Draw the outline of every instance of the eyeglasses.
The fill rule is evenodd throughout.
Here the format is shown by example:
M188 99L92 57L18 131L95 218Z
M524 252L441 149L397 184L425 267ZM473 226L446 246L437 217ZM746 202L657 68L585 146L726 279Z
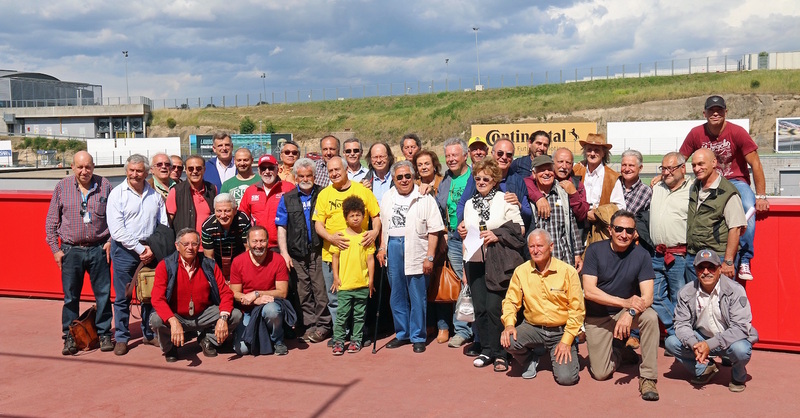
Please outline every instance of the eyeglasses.
M273 165L264 165L266 166L261 166L260 165L259 170L263 172L266 171L275 171L277 170L277 166Z
M617 233L622 233L624 230L628 235L632 235L636 230L636 227L624 227L616 225L612 225L613 230Z
M400 174L396 175L395 179L398 181L405 179L408 180L412 178L412 175L409 173L405 173L407 174Z
M359 149L345 149L344 152L346 154L351 154L355 153L356 154L361 152L361 150Z
M179 242L180 245L187 248L197 248L201 245L200 244L199 242L190 242L186 243L182 242Z
M388 158L388 156L384 155L372 155L371 158L371 160L380 161L387 160Z
M479 182L489 183L490 182L494 180L490 177L485 177L475 176L474 178L476 183Z
M200 172L204 169L203 168L202 166L188 166L187 168L186 166L186 171L190 173L196 172Z
M172 165L172 170L182 172L184 170L184 166L182 165L174 165L173 167Z
M496 150L498 151L495 151L496 158L502 158L504 157L513 158L514 152L505 152L501 150Z
M667 166L660 166L658 167L659 171L664 172L662 171L667 171L668 174L670 174L676 170L684 165L685 164L679 164L671 167Z
M297 156L299 155L299 151L295 150L284 150L283 153L285 155L290 155Z
M171 167L171 163L167 162L159 162L154 165L154 166L158 168L165 168L163 167L169 168Z

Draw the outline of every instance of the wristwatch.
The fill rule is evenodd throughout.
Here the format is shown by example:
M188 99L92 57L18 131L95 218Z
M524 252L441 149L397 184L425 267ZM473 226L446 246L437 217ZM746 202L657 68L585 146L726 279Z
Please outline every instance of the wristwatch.
M632 317L635 317L637 313L635 309L631 308L630 309L629 307L628 312Z
M426 261L432 262L434 261L434 257L429 255L429 257L428 255L426 259L428 260Z
M223 321L227 322L229 318L229 315L225 314L224 314L220 316L220 319L225 320Z
M726 259L722 261L728 266L733 266L734 262L735 261Z
M762 200L766 200L767 199L767 195L763 194L765 195L756 195L756 199Z

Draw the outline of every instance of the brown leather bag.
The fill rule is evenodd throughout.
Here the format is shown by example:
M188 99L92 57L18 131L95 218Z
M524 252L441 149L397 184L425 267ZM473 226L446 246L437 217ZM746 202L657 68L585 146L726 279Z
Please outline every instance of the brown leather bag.
M428 289L428 301L432 301L444 303L452 303L457 300L461 289L461 280L452 268L448 259L444 256L444 262L439 264L434 267Z
M136 297L142 304L151 304L151 295L153 287L155 275L155 270L147 267L142 267L135 277L136 283Z
M74 340L76 347L80 350L87 351L99 347L99 340L95 323L96 313L96 305L93 305L85 311L75 320L69 325L69 332Z

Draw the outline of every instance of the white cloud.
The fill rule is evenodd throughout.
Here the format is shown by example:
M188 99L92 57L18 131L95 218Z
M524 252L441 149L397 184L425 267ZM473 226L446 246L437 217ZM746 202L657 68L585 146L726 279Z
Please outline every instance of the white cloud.
M273 56L278 54L282 52L283 50L280 46L276 46L271 52L270 50L269 56Z

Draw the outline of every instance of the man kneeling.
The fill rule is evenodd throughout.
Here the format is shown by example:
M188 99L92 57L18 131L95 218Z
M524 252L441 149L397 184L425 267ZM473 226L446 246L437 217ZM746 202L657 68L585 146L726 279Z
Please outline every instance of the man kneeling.
M538 359L534 349L543 347L549 350L556 382L561 385L575 385L579 380L579 362L575 337L579 332L585 316L584 300L578 273L573 267L551 256L554 246L550 234L544 229L533 230L527 239L531 260L516 268L511 279L506 296L502 303L503 312L502 319L505 329L501 336L501 343L526 369L521 376L526 379L535 378ZM515 328L518 309L524 305L525 321Z
M697 253L694 262L698 280L683 286L678 295L678 303L675 309L675 335L669 336L665 342L665 348L670 353L693 373L692 384L703 385L709 382L718 371L716 364L709 356L717 356L732 362L731 380L728 388L733 392L744 392L747 373L745 368L751 357L752 346L758 339L757 332L751 323L752 319L750 305L743 287L728 277L721 275L720 258L713 250L705 249Z
M185 332L201 332L198 340L206 357L213 357L217 355L215 347L229 338L229 328L236 328L242 317L241 311L233 308L233 295L222 274L212 258L207 258L202 254L198 254L200 239L198 232L190 228L184 228L177 233L176 242L177 251L160 262L156 267L154 283L151 295L151 302L157 314L150 317L151 328L157 333L159 342L167 362L177 362L178 348L185 344Z
M231 286L236 302L240 304L244 313L243 321L236 331L234 349L239 355L254 354L252 355L267 354L288 355L288 349L284 342L284 321L290 326L295 326L296 313L287 299L289 274L285 261L281 255L268 249L268 231L262 226L252 226L248 233L248 251L239 255L233 260L231 268Z

